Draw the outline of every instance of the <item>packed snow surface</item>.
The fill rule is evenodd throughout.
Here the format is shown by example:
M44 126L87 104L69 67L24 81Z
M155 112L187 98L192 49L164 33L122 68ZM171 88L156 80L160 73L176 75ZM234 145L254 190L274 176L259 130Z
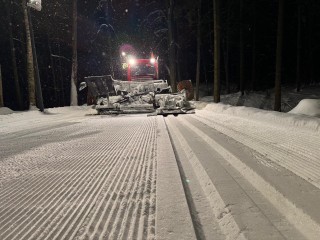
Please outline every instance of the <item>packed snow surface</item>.
M257 239L261 240L288 239L294 240L317 239L320 234L320 210L316 207L320 201L320 130L319 99L297 102L291 112L285 113L264 110L247 106L235 106L207 101L196 102L197 109L195 114L163 117L149 117L145 114L106 116L96 115L96 111L89 106L52 108L43 113L36 111L12 112L0 107L0 239L7 240L50 239L209 239Z

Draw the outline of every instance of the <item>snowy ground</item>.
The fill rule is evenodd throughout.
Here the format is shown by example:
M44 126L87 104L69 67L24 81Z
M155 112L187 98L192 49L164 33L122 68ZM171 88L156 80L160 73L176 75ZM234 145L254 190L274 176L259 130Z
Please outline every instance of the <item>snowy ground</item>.
M9 108L0 110L0 136L0 239L184 239L320 239L320 211L317 206L320 201L320 96L316 95L305 97L319 100L303 101L289 113L278 113L247 107L234 107L230 105L210 103L210 96L198 104L197 114L164 117L149 117L145 115L107 116L97 116L90 107L71 107L48 109L47 115L36 111L10 113ZM238 95L224 97L236 103ZM251 107L262 102L245 100Z

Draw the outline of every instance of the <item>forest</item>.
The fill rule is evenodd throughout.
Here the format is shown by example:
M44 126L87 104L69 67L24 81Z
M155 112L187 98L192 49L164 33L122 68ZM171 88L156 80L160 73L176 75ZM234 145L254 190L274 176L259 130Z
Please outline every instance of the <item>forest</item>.
M196 91L196 100L199 100L199 89L214 97L215 103L220 101L220 95L235 92L248 95L251 91L275 91L275 103L274 110L281 111L281 87L291 85L299 92L306 85L316 85L320 83L320 70L318 66L320 53L320 1L316 0L167 0L163 1L145 0L92 0L88 1L66 0L29 0L10 0L0 0L0 107L4 106L16 110L25 110L34 105L39 107L39 90L43 97L44 108L86 104L86 92L77 92L76 103L71 100L72 93L87 76L112 75L116 78L122 77L119 59L121 49L129 46L144 58L152 52L159 56L160 66L160 78L169 80L173 89L176 90L176 83L190 78ZM31 7L32 3L41 4L41 12Z

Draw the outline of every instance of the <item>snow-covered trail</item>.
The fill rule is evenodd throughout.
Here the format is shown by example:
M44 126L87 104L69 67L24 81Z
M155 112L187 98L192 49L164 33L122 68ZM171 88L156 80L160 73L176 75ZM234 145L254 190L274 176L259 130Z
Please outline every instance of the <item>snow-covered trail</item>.
M226 114L219 114L202 110L193 115L165 118L172 137L183 174L183 179L186 179L185 188L190 191L189 202L191 206L191 212L197 213L198 223L196 229L197 233L209 239L217 228L222 232L214 239L318 239L320 235L320 211L317 206L320 200L319 180L320 176L320 133L301 128L290 129L290 126L263 123L246 118L241 118ZM207 209L211 209L210 214Z
M144 115L108 116L98 116L88 107L50 109L50 114L42 114L36 111L0 116L0 143L0 240L45 239L169 239L195 239L194 231L174 153L163 117L148 117Z
M39 124L30 122L25 129L20 128L12 134L1 135L1 153L7 147L12 149L5 156L1 154L0 166L1 175L0 210L0 239L20 240L25 239L154 239L155 234L156 172L157 167L156 148L157 120L153 118L141 117L132 117L120 118L91 116L72 124L65 124L71 120L68 116L64 121L62 116L59 123L52 121L46 121L47 129L44 129L45 120ZM73 117L71 122L80 120ZM15 153L14 148L19 148Z
M320 236L320 211L318 207L320 200L320 133L307 127L294 128L233 115L200 110L196 114L162 117L148 117L144 114L138 115L98 116L87 107L51 109L49 114L31 112L0 116L0 240L55 239L182 239L213 239L217 240L230 239L291 239L295 240L316 239Z

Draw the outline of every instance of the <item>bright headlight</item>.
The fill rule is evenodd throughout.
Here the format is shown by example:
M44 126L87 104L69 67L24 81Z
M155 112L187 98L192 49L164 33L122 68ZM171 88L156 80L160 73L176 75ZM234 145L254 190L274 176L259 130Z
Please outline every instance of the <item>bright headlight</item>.
M136 59L134 58L130 58L128 61L130 65L135 65L136 63Z
M154 64L156 62L155 58L151 58L150 61L151 64Z

